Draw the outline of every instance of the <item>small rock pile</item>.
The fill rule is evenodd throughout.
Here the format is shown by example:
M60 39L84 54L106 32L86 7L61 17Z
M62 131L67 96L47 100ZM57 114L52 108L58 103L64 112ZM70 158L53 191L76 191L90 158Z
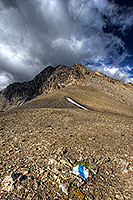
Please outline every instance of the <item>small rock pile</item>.
M113 160L109 157L101 156L98 155L94 157L92 156L84 157L77 159L73 159L69 156L66 148L61 147L53 152L45 164L45 167L41 168L35 169L31 167L19 168L15 170L10 174L5 177L1 183L0 194L1 199L29 199L27 200L36 199L40 200L43 199L47 199L56 200L60 199L67 200L67 199L74 200L79 199L83 200L96 199L125 199L125 194L122 194L119 189L119 184L121 184L118 179L115 175L114 170L114 164L118 165L118 161L120 163L120 167L124 170L127 170L127 165L126 161L121 159L117 160L117 159ZM73 168L79 165L84 166L88 171L88 178L83 178L74 174L73 172Z
M46 178L44 179L45 183L49 181L53 186L53 195L55 192L55 188L58 188L58 191L56 191L56 195L62 199L75 199L75 197L79 199L83 199L86 197L85 196L82 188L83 186L85 191L85 186L87 186L87 182L93 178L93 176L97 174L98 166L96 165L89 165L89 160L83 161L79 160L75 160L68 157L66 157L67 149L63 149L61 148L59 149L53 153L52 157L49 159L47 171L46 170L45 176ZM87 167L89 171L89 174L88 179L84 179L79 176L76 176L72 171L74 166L78 165L80 164Z

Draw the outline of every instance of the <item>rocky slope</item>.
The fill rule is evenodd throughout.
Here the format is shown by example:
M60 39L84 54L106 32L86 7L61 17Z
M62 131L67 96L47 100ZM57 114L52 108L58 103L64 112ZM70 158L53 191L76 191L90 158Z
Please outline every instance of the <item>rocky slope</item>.
M120 81L111 78L98 72L93 72L89 70L83 66L79 63L75 63L77 64L74 64L73 68L71 68L67 66L60 65L56 67L55 68L50 66L45 69L32 80L28 82L20 83L15 83L11 84L6 88L0 92L0 110L6 110L15 106L21 105L26 102L30 100L43 93L48 93L48 92L72 85L87 85L94 86L103 91L109 95L130 105L133 105L133 88L132 84L126 84Z
M133 125L132 86L110 78L100 73L92 72L88 70L79 64L75 64L72 69L61 65L55 68L50 68L49 75L45 79L34 93L26 93L26 98L32 99L19 106L0 112L0 199L31 200L97 200L101 199L106 200L128 200L133 199L133 193L132 178L133 166L132 135ZM80 165L88 170L87 178L82 177L82 171L77 175L74 174L73 169ZM15 90L6 108L11 108L11 103L16 106L19 101L15 99L19 90ZM88 109L84 111L67 100L67 96Z
M53 72L55 69L52 67L50 66L45 69L32 80L31 81L22 83L16 82L12 84L11 84L6 88L0 92L0 109L3 110L7 108L7 109L13 106L17 106L18 105L24 101L26 101L30 100L36 96L40 94L40 90L43 84Z

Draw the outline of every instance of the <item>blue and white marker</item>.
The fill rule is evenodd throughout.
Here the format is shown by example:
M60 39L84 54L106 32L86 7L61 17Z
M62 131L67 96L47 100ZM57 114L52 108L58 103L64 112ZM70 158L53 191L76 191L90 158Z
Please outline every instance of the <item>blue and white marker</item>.
M89 172L87 168L86 168L82 165L78 165L74 167L73 168L73 172L74 174L79 176L83 178L83 179L88 178L88 176Z

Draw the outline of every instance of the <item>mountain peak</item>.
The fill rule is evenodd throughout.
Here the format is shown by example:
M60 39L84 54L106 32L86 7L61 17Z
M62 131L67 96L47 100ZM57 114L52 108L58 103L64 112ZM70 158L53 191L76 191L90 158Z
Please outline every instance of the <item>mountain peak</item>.
M80 63L74 63L73 68L77 68L84 69L86 70L87 68Z
M99 72L93 72L88 69L80 63L75 63L72 68L68 66L63 65L59 65L56 67L49 66L42 71L37 75L36 75L34 79L30 81L22 83L19 83L19 82L11 84L1 91L0 96L0 110L4 110L8 109L12 107L21 105L22 103L30 100L43 93L46 94L52 91L56 90L73 85L89 85L93 87L96 87L103 90L106 94L113 95L115 99L116 98L128 104L133 104L131 96L132 96L132 92L130 91L125 90L128 86L128 90L132 90L133 89L132 84L126 84L121 81L116 80L109 77Z

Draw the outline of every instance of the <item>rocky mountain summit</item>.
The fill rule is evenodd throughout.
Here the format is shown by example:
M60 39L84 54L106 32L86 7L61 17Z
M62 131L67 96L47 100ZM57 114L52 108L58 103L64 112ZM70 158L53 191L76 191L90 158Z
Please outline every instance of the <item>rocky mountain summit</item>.
M2 90L0 94L1 109L0 116L0 199L29 200L111 200L129 200L133 199L133 187L132 183L133 163L132 141L133 133L133 87L131 83L126 84L122 82L104 75L102 73L90 71L77 62L72 68L66 66L60 65L54 68L50 67L45 69L31 81L23 83L15 83Z
M0 110L6 110L15 106L19 106L28 101L43 93L48 93L51 91L66 87L72 85L90 85L94 86L94 85L98 88L104 90L105 93L112 96L112 95L116 98L130 105L132 104L133 106L133 97L132 99L133 85L130 83L126 84L121 81L111 78L99 72L93 72L89 70L79 63L75 63L73 67L74 68L67 67L69 66L60 65L56 67L54 67L50 66L46 68L36 76L33 80L26 82L22 83L16 82L7 86L4 90L0 91Z

